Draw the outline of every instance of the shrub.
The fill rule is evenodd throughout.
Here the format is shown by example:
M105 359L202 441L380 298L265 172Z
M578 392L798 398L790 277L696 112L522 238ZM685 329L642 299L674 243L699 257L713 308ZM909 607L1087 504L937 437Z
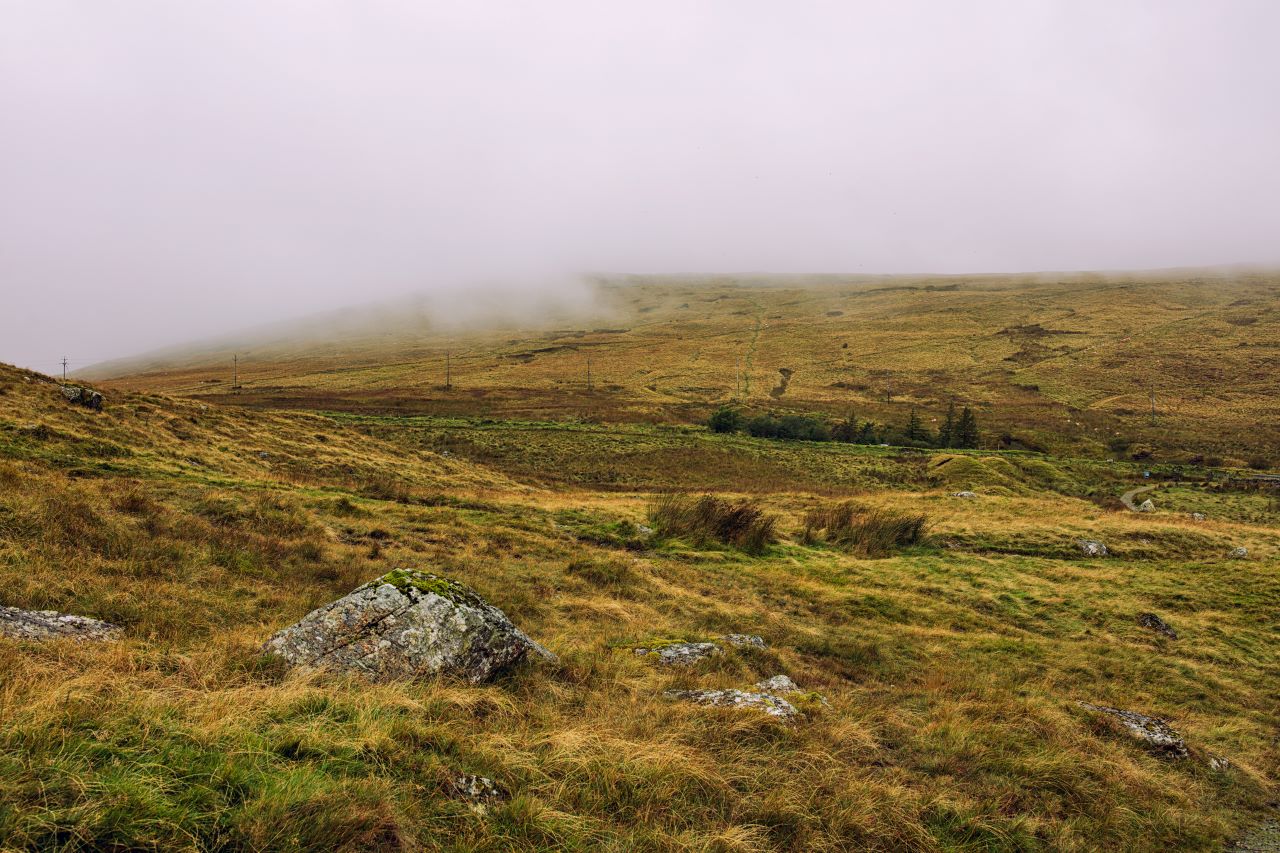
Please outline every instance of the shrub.
M747 500L728 500L710 494L699 496L683 494L671 494L655 497L649 505L648 517L655 530L664 535L688 538L696 543L718 542L736 547L747 553L759 554L776 539L776 519L765 514L755 502Z
M709 417L707 425L710 430L717 433L735 433L743 427L743 418L738 411L728 406L721 406Z
M748 433L756 437L790 440L827 441L831 439L831 433L825 422L815 417L803 415L787 415L780 417L770 414L753 417L746 425Z
M1273 461L1267 457L1261 456L1255 456L1247 459L1247 464L1250 469L1264 471L1273 467Z
M851 500L812 508L806 515L802 537L807 543L821 539L853 552L872 557L887 556L899 548L920 543L924 540L927 527L927 517L923 514L907 514L889 510L868 509Z

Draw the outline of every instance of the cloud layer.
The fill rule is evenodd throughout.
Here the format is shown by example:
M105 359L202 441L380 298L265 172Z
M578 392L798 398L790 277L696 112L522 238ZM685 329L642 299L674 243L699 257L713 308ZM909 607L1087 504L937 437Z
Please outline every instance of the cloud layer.
M412 292L454 287L549 288L581 271L949 272L1121 268L1280 260L1280 53L1274 50L1280 7L1269 0L1214 2L864 2L428 3L388 0L221 0L217 2L0 0L0 358L51 371L64 353L80 365L210 333Z

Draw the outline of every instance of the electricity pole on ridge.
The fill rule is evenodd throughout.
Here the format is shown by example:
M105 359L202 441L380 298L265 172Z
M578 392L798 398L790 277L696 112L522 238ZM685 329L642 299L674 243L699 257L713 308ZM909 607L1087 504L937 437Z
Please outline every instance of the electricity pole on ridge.
M450 391L452 387L451 382L451 351L447 350L446 353L446 375L445 390Z
M65 385L66 383L66 371L68 363L68 359L64 356L61 361L62 369L62 384Z
M586 360L586 384L588 393L592 392L593 388L592 386L591 365L591 358L588 356Z

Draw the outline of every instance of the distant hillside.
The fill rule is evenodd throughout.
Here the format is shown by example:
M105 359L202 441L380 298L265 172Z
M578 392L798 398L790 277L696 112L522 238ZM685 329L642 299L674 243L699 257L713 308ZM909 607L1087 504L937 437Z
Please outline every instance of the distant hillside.
M987 443L1102 456L1152 453L1170 462L1205 455L1265 463L1280 455L1280 427L1273 416L1280 372L1280 273L1190 271L1124 275L963 276L913 277L825 276L624 277L602 281L593 297L545 311L507 312L500 322L474 310L468 323L443 323L442 311L367 310L332 323L279 328L253 338L95 368L88 373L114 386L159 390L254 406L315 408L382 413L441 413L543 418L585 417L605 420L679 422L701 419L713 406L736 400L749 409L811 411L904 423L914 407L930 425L952 400L976 407ZM239 354L240 393L231 394L233 351Z

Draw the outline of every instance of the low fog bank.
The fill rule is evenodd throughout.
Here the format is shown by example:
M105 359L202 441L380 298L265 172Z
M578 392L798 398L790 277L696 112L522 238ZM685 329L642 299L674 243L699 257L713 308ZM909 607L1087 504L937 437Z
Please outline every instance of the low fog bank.
M192 366L216 360L230 362L234 354L247 361L256 357L277 359L322 346L339 355L344 347L391 338L432 348L453 336L480 332L524 332L590 322L606 322L618 315L618 305L600 277L578 276L451 287L362 304L347 305L337 309L228 331L213 336L94 363L76 372L81 378L101 380L155 370Z

